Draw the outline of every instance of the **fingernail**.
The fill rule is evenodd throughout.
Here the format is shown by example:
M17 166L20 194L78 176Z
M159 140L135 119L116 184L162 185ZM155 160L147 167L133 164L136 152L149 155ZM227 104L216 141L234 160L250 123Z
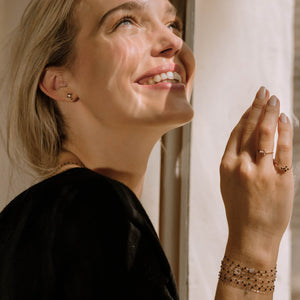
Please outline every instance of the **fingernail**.
M258 92L257 94L257 98L261 100L265 99L266 95L266 89L265 87L261 87Z
M268 104L271 106L276 106L278 100L276 96L273 95L270 99Z
M283 112L280 116L280 121L283 123L287 123L288 119L287 121L287 117Z

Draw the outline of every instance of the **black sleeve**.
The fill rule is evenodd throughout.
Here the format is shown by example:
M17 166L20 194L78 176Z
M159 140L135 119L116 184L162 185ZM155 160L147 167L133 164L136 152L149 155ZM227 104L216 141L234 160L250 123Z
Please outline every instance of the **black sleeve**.
M73 191L72 198L64 208L57 231L53 251L53 261L56 280L54 298L68 300L99 299L127 299L127 246L129 222L118 195L112 186L106 182L100 183L90 183Z

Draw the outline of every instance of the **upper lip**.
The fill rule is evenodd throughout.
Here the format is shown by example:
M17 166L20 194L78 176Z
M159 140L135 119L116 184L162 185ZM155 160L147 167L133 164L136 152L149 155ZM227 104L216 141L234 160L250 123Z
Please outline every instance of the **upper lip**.
M182 83L185 83L186 79L186 75L185 72L181 66L177 64L173 63L170 63L162 65L149 70L135 81L138 83L142 80L146 78L150 78L155 76L156 75L169 72L176 72L180 75L182 79Z

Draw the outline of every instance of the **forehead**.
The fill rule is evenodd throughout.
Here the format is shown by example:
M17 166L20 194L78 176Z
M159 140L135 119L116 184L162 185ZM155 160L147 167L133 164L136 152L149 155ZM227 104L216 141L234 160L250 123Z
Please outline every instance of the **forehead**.
M146 10L153 10L157 9L157 12L160 12L162 9L168 13L176 14L176 10L174 6L167 0L82 0L80 6L86 10L90 10L92 12L102 13L103 14L110 10L124 5L127 8L133 9L138 8Z

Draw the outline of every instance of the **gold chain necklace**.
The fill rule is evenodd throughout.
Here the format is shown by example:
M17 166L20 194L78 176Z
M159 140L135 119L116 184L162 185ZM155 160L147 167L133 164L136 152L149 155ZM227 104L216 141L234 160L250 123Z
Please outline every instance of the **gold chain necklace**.
M78 161L67 161L61 164L56 167L56 172L65 166L70 165L75 165L80 167L81 168L85 168L85 166L82 162Z

